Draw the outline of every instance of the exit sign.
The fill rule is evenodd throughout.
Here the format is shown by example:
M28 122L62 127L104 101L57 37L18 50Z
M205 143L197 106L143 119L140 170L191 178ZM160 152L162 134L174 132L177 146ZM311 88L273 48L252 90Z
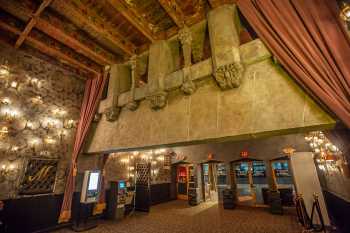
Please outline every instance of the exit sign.
M240 155L242 158L247 158L249 154L248 151L242 151L241 150Z

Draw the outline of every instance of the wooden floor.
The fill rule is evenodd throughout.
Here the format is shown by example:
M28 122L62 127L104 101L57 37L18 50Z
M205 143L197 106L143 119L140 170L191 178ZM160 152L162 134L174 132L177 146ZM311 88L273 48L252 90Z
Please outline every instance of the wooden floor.
M163 204L153 206L149 214L138 212L131 216L120 222L108 221L101 221L98 227L87 232L90 233L301 233L303 229L296 223L296 217L293 210L289 210L282 216L270 214L265 208L259 208L240 206L233 210L226 210L214 203L209 202L193 207L189 206L186 201L173 201ZM55 233L67 233L72 231L68 229L61 229Z

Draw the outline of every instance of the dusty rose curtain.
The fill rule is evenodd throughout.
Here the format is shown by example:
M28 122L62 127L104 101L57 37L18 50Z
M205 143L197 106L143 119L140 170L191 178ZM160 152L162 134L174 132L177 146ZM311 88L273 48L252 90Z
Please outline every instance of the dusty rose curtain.
M102 214L104 209L106 208L106 194L105 189L106 185L105 172L105 166L107 162L109 155L110 154L103 154L102 157L102 159L100 167L102 171L101 190L98 203L94 205L93 215Z
M99 75L94 78L86 80L85 89L80 115L80 119L77 128L70 166L65 188L64 197L58 222L61 223L70 221L71 215L71 211L72 199L75 188L75 178L77 170L77 158L82 148L83 143L94 116L96 110L106 81L107 72L105 72L103 76Z
M306 90L320 101L350 128L350 45L336 15L336 1L326 0L239 0L238 3L239 8L248 21L260 37L284 67L297 82Z

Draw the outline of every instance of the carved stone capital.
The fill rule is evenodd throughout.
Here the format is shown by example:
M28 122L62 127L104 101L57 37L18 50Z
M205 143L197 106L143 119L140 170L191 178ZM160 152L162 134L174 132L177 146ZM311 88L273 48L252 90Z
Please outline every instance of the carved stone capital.
M229 89L236 88L240 86L243 73L244 69L242 64L240 62L236 62L234 63L229 64L216 68L216 69L214 73L214 76L220 87L224 90Z
M151 107L152 109L157 110L161 109L165 107L167 102L167 92L163 91L159 91L161 92L156 93L149 97L148 98L150 101Z
M196 86L194 82L192 80L192 75L190 67L188 67L183 69L183 83L181 87L181 89L184 93L189 95L193 94L196 90Z
M119 116L121 109L121 108L116 106L112 106L112 107L107 108L104 113L106 117L106 120L112 122L117 120Z
M130 102L126 104L126 108L132 111L138 110L137 109L139 106L139 101L132 100L134 101L130 101Z
M192 37L191 32L189 28L185 26L186 27L183 27L180 31L179 29L178 38L179 39L182 45L191 45L192 39Z

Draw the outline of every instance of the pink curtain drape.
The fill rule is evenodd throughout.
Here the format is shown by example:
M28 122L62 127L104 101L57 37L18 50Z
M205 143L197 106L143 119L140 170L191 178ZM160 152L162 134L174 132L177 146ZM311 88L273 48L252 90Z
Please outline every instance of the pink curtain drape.
M350 44L336 14L337 5L336 1L324 0L239 0L237 4L242 13L262 40L269 48L283 66L296 81L315 98L323 104L330 110L350 129Z
M64 197L58 222L61 223L70 221L71 216L71 211L72 199L75 188L75 179L77 171L77 160L78 156L81 151L83 143L94 116L96 110L106 81L107 72L105 72L103 76L99 75L94 78L86 80L84 95L80 113L80 119L77 128L70 166L65 188Z

